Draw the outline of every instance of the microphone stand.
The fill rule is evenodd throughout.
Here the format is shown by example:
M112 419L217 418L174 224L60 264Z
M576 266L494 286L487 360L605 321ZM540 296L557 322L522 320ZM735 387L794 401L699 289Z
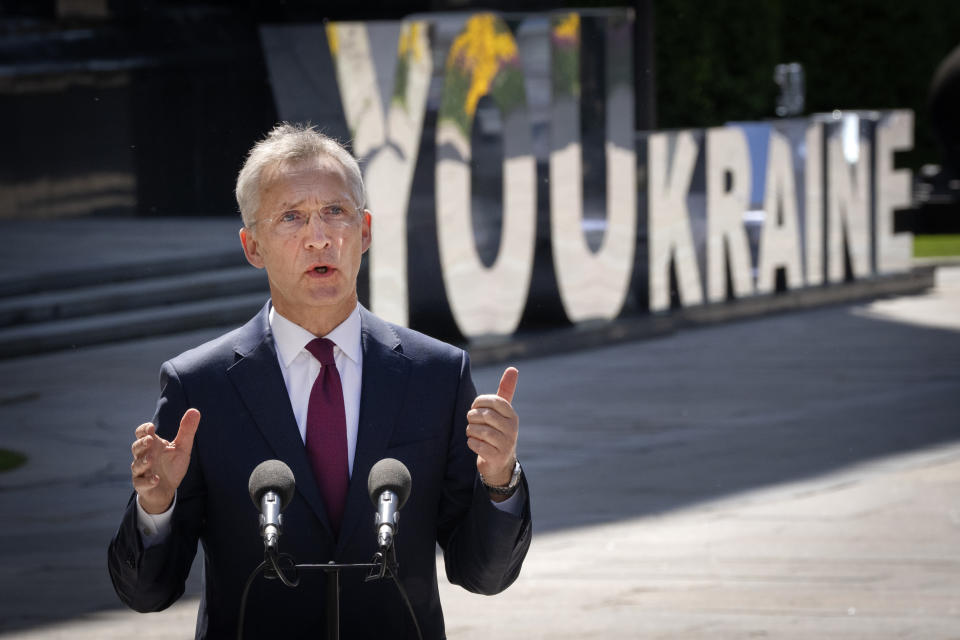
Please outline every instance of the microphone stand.
M394 549L391 545L386 556L378 550L370 563L335 563L331 561L325 564L294 564L294 570L321 571L326 572L326 600L327 640L340 640L339 613L340 572L344 569L369 569L365 582L380 579L386 576L388 569L388 563L391 563L390 572L395 576L397 565Z
M265 559L249 576L243 591L238 626L238 640L242 640L245 609L248 593L254 579L262 573L266 579L280 579L285 586L294 588L299 585L299 570L326 572L326 640L339 640L340 636L339 593L340 589L340 571L346 569L368 569L369 571L364 581L367 582L384 578L388 573L394 580L413 618L419 637L420 630L410 603L397 577L398 565L394 548L391 544L386 553L377 551L370 563L336 563L332 561L325 564L297 564L289 554L280 554L273 548L265 549ZM288 569L281 568L282 561L287 561ZM292 579L287 575L286 571L292 572Z

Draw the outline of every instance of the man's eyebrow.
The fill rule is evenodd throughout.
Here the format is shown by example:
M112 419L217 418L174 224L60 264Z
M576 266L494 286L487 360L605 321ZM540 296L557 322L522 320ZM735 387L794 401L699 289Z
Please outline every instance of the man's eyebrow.
M305 198L291 203L284 202L277 209L285 210L301 208L308 199ZM340 206L349 208L350 205L346 204L343 200L336 199L329 201L324 201L319 203L319 208L326 208L332 206Z
M282 202L276 210L285 211L291 209L299 208L303 204L304 200L303 199L293 202Z

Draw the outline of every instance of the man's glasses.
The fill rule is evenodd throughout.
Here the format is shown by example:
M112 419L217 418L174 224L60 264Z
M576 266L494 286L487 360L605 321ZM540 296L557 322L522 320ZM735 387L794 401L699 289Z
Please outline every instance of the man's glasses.
M291 236L297 234L301 229L309 224L312 215L317 215L322 223L331 229L344 229L354 226L360 221L360 217L355 209L349 208L339 204L324 205L319 211L308 212L299 210L289 210L277 216L259 220L251 224L250 228L260 224L264 229L281 236Z

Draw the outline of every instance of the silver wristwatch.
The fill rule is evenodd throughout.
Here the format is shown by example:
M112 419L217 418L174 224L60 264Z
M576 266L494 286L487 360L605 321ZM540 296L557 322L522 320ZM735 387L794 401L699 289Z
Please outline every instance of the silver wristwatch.
M511 478L506 485L497 486L493 486L487 483L482 474L480 474L480 480L490 494L509 496L513 495L520 483L522 469L518 459L515 459L515 464Z

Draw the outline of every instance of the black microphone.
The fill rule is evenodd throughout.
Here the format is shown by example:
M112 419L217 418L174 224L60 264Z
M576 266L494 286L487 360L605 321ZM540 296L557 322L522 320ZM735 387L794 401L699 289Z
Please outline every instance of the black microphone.
M278 540L282 530L282 519L281 512L287 507L293 496L295 488L294 474L286 464L278 460L268 460L259 464L251 473L248 484L249 494L255 506L260 512L260 531L266 550L277 550Z
M377 513L375 519L378 546L384 551L390 548L397 531L400 510L408 499L411 488L411 476L405 465L400 461L390 458L385 458L376 463L371 470L368 479L368 493Z

